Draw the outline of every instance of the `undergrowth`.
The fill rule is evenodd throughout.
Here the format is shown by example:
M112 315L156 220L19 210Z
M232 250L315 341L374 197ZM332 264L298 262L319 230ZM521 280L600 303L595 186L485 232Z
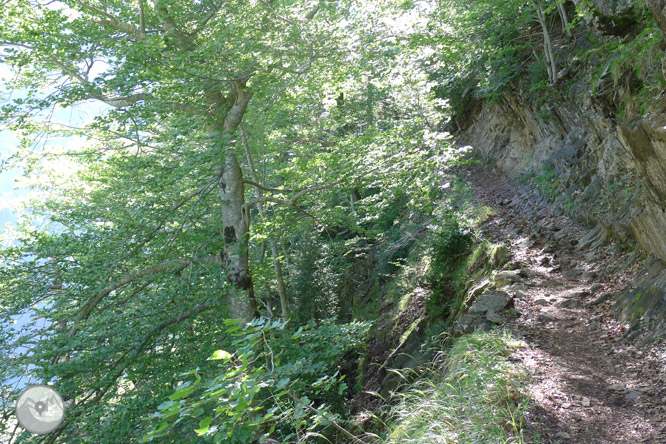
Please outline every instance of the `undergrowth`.
M530 401L525 390L527 378L521 369L508 359L509 350L521 346L508 333L496 332L477 332L456 339L449 350L441 354L444 358L421 378L397 395L400 401L392 408L392 417L384 440L384 444L401 443L438 444L447 443L525 443L524 417Z
M430 271L428 275L429 285L432 291L431 297L426 301L426 311L432 317L437 318L447 316L451 310L450 304L457 299L450 297L459 291L455 283L460 280L460 275L464 272L463 261L472 244L473 238L471 233L461 228L457 220L451 219L444 223L441 229L435 233L432 242L432 262Z

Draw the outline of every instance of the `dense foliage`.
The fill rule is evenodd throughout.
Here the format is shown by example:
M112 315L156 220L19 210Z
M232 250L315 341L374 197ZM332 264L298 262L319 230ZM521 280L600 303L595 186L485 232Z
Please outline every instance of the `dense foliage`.
M318 327L308 326L292 334L287 334L284 321L257 320L243 326L236 320L225 321L227 327L224 333L229 340L221 342L235 350L233 354L223 350L216 350L209 359L222 362L219 366L206 369L197 368L181 376L185 379L169 397L167 401L157 406L158 423L142 440L148 442L161 438L182 442L190 439L194 442L202 436L211 438L213 442L246 443L258 438L264 440L277 432L283 441L301 441L318 434L340 420L340 414L329 412L330 404L338 402L348 388L336 364L343 355L360 346L367 330L367 324L356 323L340 326L328 322Z
M10 245L2 251L0 286L2 310L2 380L6 382L3 407L6 420L27 367L33 380L53 383L70 406L63 426L45 438L47 442L132 442L144 436L169 442L201 439L247 441L265 434L288 440L341 432L330 425L345 412L341 360L360 346L365 326L354 322L366 302L352 283L359 278L374 286L370 256L396 221L426 208L436 189L436 172L444 163L438 113L425 74L414 63L415 51L394 38L393 22L405 12L380 3L326 2L121 2L39 2L11 0L0 10L2 59L16 74L4 86L11 94L0 115L6 127L21 134L24 149L5 161L6 167L23 167L35 190L20 223L12 228ZM56 117L68 107L94 100L105 104L93 118L74 126ZM86 136L80 147L57 143L71 136ZM12 422L3 421L3 433L14 434ZM246 326L227 321L258 317ZM301 327L300 344L290 340ZM232 385L241 390L223 396ZM36 440L24 432L22 441Z

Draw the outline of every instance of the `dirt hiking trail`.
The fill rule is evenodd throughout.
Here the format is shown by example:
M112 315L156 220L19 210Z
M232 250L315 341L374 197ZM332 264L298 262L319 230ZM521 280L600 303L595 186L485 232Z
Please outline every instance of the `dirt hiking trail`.
M484 224L482 234L494 242L508 244L513 256L510 268L521 270L520 277L511 286L519 316L505 326L527 344L511 357L524 366L532 376L530 387L533 406L529 411L528 427L540 434L540 443L587 444L644 443L666 444L666 347L663 341L640 347L626 340L627 328L614 318L612 307L614 293L624 287L641 273L644 263L614 244L595 243L595 233L552 208L531 187L509 182L497 172L477 166L463 169L461 173L469 181L478 200L497 209L496 215Z

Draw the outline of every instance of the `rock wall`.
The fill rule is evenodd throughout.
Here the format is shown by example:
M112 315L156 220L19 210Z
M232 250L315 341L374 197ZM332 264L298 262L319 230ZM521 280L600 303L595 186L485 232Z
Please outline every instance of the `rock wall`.
M594 105L590 99L551 104L545 114L517 95L508 95L496 103L484 107L474 118L458 139L461 144L470 145L477 154L492 160L508 175L515 178L529 174L536 175L548 170L554 173L555 204L589 225L597 225L622 242L636 242L641 249L666 262L666 116L662 114L650 116L623 124L617 124L614 118L603 113L601 105Z
M644 275L615 296L615 309L619 319L631 325L627 340L637 339L644 326L649 330L648 340L657 339L666 333L666 114L654 114L624 123L618 123L612 114L605 111L605 106L582 94L580 100L574 98L548 106L547 113L537 109L514 92L493 104L484 106L472 116L466 116L470 124L458 135L459 144L470 145L475 153L494 162L505 174L515 179L547 177L552 181L550 197L556 207L589 226L598 227L592 233L604 242L607 237L613 237L623 244L640 248L653 258L646 266Z
M587 33L579 34L578 47L592 49L591 35L595 41L628 43L653 23L663 36L662 42L636 55L630 66L613 71L616 54L599 55L587 68L574 60L562 61L569 78L560 80L558 98L536 105L519 86L492 104L473 99L464 104L464 114L456 117L458 125L458 140L461 145L470 145L475 153L492 161L509 177L531 179L535 185L540 185L556 208L597 229L592 232L604 243L609 236L626 245L640 248L651 258L642 277L616 296L616 310L620 318L636 326L640 320L648 320L666 333L666 117L662 95L652 98L652 112L646 113L635 99L642 87L663 84L666 71L666 0L646 0L644 8L630 0L593 0L593 9L577 0L572 0L584 14Z

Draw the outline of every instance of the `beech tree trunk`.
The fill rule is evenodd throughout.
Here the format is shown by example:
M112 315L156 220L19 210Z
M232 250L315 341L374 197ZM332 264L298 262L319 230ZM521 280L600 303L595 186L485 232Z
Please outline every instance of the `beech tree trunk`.
M237 319L251 320L258 314L254 294L248 254L249 224L249 217L248 210L245 206L243 178L239 163L235 154L227 154L220 177L219 183L220 197L222 201L222 212L224 248L222 254L222 261L228 280L238 291L231 300L230 311L232 318Z
M255 299L252 278L249 264L248 247L250 222L248 214L249 210L245 205L243 175L236 154L231 151L225 155L218 173L219 183L219 191L222 204L222 214L224 247L221 253L222 263L228 280L236 290L230 301L230 314L232 318L249 321L259 315ZM235 130L242 120L252 95L251 91L245 90L245 80L240 80L234 83L235 91L227 97L222 97L215 93L208 98L209 103L215 103L220 111L218 120L209 126L209 131L213 137L222 133Z

